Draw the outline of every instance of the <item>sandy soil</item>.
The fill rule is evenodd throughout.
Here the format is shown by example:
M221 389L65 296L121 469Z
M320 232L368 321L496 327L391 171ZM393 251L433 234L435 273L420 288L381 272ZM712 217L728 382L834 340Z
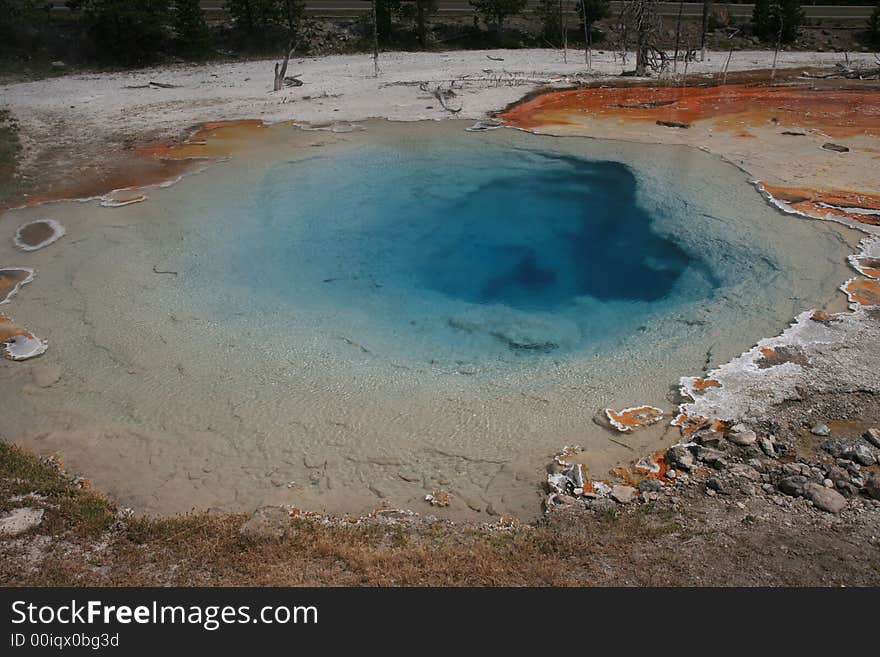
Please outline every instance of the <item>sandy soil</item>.
M379 58L379 77L373 77L373 63L367 55L349 55L291 60L288 70L305 84L272 93L273 60L224 64L182 65L118 73L74 75L0 87L0 105L8 108L19 121L23 147L21 171L24 180L39 178L43 184L55 171L71 171L101 155L145 139L170 139L199 122L242 118L318 122L383 117L394 120L435 120L452 117L418 83L456 83L458 118L478 119L511 103L542 85L564 86L619 73L634 62L631 54L626 66L610 52L595 52L592 71L587 72L577 53L571 51L566 65L559 50L464 51L433 53L386 53ZM845 60L843 54L794 52L779 54L779 68L829 66ZM730 63L730 71L771 68L773 53L760 51L736 52ZM688 64L689 75L722 71L728 54L709 52L706 61ZM149 86L151 81L174 87Z

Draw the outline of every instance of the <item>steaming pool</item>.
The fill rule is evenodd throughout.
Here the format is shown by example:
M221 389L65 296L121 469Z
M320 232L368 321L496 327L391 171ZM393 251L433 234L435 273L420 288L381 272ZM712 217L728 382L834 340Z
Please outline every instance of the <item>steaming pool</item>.
M363 513L386 504L456 517L535 516L540 510L546 466L562 445L581 444L590 472L600 478L611 466L675 442L677 434L666 422L632 434L615 434L591 420L602 409L649 404L670 410L678 379L725 361L785 327L802 309L844 307L837 286L848 278L846 259L859 237L841 225L786 216L765 202L742 172L717 157L685 147L537 136L511 130L465 132L466 122L395 124L376 120L345 134L277 124L235 146L232 157L167 188L149 188L146 202L118 208L100 207L96 201L55 203L9 212L0 224L2 262L36 269L36 277L4 310L51 344L41 358L2 365L2 376L14 399L4 409L2 435L41 453L58 452L66 465L138 512L163 513L214 507L235 511L279 503L334 513ZM62 222L67 236L43 250L24 254L11 244L17 225L41 217ZM452 493L451 506L432 510L423 498L436 489ZM58 370L61 378L47 388L33 384L36 368Z

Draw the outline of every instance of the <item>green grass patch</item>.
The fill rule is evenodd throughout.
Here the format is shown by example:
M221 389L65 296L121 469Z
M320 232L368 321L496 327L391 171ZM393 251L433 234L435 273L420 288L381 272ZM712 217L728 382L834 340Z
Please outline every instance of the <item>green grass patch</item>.
M45 508L45 519L37 531L52 534L67 532L84 537L94 536L106 530L115 519L115 509L112 503L97 493L81 489L53 466L11 444L0 442L0 511L7 511L17 506L27 505ZM35 495L22 502L10 501L16 495Z
M17 124L14 118L8 111L0 109L0 202L10 195L14 187L17 159L20 147Z

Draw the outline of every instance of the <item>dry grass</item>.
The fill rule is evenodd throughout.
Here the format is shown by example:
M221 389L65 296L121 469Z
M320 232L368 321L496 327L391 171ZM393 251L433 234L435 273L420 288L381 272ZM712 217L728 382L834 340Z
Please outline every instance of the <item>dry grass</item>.
M80 490L62 473L16 447L0 442L0 509L23 505L46 507L46 521L27 535L0 542L0 585L220 586L529 586L741 584L856 584L880 582L880 562L868 528L858 525L834 532L808 523L783 530L779 519L733 518L723 504L700 495L688 515L665 506L642 504L622 511L558 513L543 523L497 532L482 526L445 523L326 525L294 518L284 541L248 542L238 534L246 515L197 514L167 518L117 518L112 504L94 492ZM35 492L45 499L11 502L10 497Z

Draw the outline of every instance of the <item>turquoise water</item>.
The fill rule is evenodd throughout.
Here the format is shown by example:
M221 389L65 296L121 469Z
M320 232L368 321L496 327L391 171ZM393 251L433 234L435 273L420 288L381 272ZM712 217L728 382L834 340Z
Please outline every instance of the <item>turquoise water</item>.
M799 312L842 299L837 287L852 274L845 261L859 239L840 226L785 215L766 203L736 167L696 149L584 139L556 139L507 130L471 134L464 122L405 124L371 121L360 132L332 134L276 125L242 152L168 188L149 188L146 202L115 209L77 201L11 211L0 224L0 255L6 262L34 267L38 276L11 304L12 317L50 342L48 353L33 363L60 367L62 378L49 389L34 389L30 364L9 363L7 385L24 393L4 410L4 431L29 448L55 454L126 506L157 514L212 507L248 511L267 503L338 513L366 513L383 504L458 517L489 518L482 509L525 518L539 513L547 464L563 445L581 444L589 471L597 477L638 455L669 447L668 423L614 439L590 419L604 409L649 404L672 411L669 394L682 375L698 375L783 329ZM25 256L12 243L17 225L46 217L60 219L69 234L53 246ZM428 508L423 496L441 488L453 494L449 509Z
M373 343L395 335L391 349L426 359L554 355L594 348L604 339L638 331L646 315L656 315L708 297L724 283L699 251L687 250L667 226L687 210L687 202L671 190L661 201L641 202L639 173L626 163L471 137L470 143L438 140L367 143L330 156L275 162L261 177L260 183L222 209L220 221L234 244L221 271L201 279L215 283L223 280L264 311L287 309L327 330L342 331L354 328Z

